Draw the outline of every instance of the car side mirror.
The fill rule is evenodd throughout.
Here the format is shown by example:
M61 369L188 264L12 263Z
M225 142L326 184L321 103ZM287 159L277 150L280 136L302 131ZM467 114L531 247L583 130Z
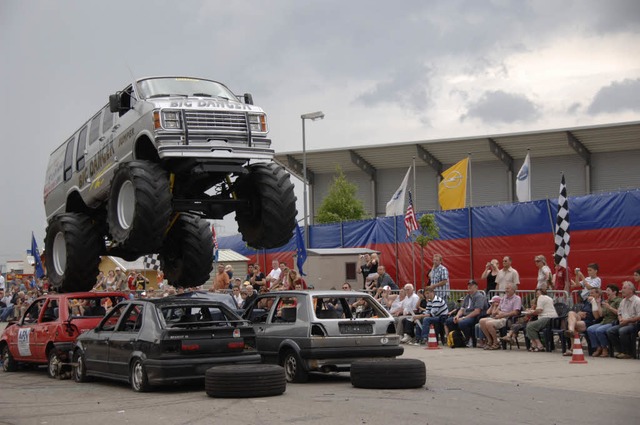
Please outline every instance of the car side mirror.
M109 100L110 112L115 113L119 112L121 107L120 93L118 93L109 96Z
M254 105L252 96L250 93L246 93L243 95L244 101L244 103L250 105Z

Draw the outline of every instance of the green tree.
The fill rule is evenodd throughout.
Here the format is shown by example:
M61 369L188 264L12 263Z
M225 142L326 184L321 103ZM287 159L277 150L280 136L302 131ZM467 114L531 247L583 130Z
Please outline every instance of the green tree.
M418 221L420 227L419 231L419 235L415 238L415 242L421 247L421 283L424 288L425 277L424 272L424 251L428 244L439 237L439 228L436 222L434 214L423 214Z
M365 212L363 202L356 197L357 186L349 182L340 167L336 165L336 174L330 187L328 195L324 199L320 207L316 218L317 222L323 224L328 223L332 223L350 220L359 220L365 218Z

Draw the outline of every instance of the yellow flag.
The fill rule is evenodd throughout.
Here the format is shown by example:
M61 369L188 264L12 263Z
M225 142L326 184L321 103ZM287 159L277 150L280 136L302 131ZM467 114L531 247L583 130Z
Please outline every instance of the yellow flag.
M443 179L439 184L439 202L442 210L465 208L467 180L467 174L469 158L467 157L454 165L442 173Z

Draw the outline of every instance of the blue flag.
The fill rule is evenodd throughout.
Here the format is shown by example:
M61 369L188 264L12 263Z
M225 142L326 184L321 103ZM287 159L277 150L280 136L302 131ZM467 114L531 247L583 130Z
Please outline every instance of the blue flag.
M32 231L31 254L34 258L34 273L37 278L42 278L45 274L39 253L36 241Z
M296 222L296 235L297 267L299 272L301 276L307 276L303 271L303 266L307 258L307 253L304 241L301 230L298 224Z

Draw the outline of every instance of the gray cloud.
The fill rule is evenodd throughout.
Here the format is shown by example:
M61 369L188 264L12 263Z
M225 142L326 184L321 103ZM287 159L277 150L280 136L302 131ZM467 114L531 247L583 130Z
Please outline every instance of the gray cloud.
M536 120L540 115L540 113L537 106L523 95L503 92L505 91L489 91L484 93L479 100L469 105L467 113L461 116L461 122L468 118L477 118L486 123L498 124L503 123L528 122Z
M592 115L610 112L619 112L627 110L636 111L640 111L640 78L634 80L630 79L626 79L621 82L612 82L609 86L603 87L597 92L592 102L588 107L587 112Z
M423 65L415 65L399 71L391 79L379 83L371 90L357 97L355 102L359 102L367 106L376 106L382 104L396 104L403 108L409 108L412 112L417 113L424 112L431 104L430 96L429 77L431 70L427 67Z
M218 79L237 92L249 91L269 115L275 150L298 150L300 141L300 113L323 109L328 118L311 133L329 147L340 145L347 138L354 143L368 142L373 132L382 143L389 137L421 138L426 134L494 131L493 125L513 123L514 132L543 112L526 97L507 93L511 76L505 65L514 53L530 53L572 37L597 37L607 43L603 34L628 32L638 40L638 2L617 0L542 0L521 2L454 0L409 0L397 3L380 0L325 0L321 1L273 0L264 5L255 2L142 0L85 1L81 0L0 1L0 94L0 125L4 132L0 145L0 192L4 198L0 218L0 259L19 258L28 245L32 229L41 244L46 224L42 202L42 184L49 154L108 100L108 95L129 84L132 72L136 77L152 75L190 75ZM384 128L371 120L371 107L388 103L410 113L390 114ZM504 91L488 93L474 103L480 89L449 82L476 78ZM592 81L603 86L615 79L637 78L637 70L621 70L615 75L592 75ZM467 127L440 118L457 117L467 106L466 117L476 117L485 125ZM584 116L586 107L569 109L567 125ZM537 78L546 87L565 83ZM425 132L421 134L406 133L417 125ZM352 86L361 90L365 81L369 89L355 95ZM560 110L562 106L545 104L545 110ZM338 112L350 118L331 120ZM545 124L545 116L535 123Z

